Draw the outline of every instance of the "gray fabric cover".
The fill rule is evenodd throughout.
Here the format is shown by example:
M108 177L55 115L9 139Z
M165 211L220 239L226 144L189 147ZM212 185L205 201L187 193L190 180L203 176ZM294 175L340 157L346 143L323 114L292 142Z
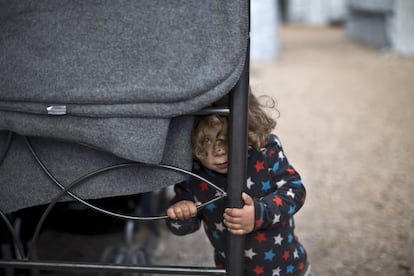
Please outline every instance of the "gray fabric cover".
M166 163L165 155L169 155L185 163L182 167L189 167L191 162L190 144L183 145L191 131L191 119L179 119L184 115L196 111L227 94L240 77L244 64L248 35L248 2L239 0L117 0L62 0L58 1L46 0L0 0L0 130L8 130L24 135L61 140L82 152L76 143L87 147L93 161L98 150L117 158L156 164ZM0 174L2 185L1 199L3 209L9 210L45 201L42 195L35 195L39 199L18 205L12 197L7 204L2 200L12 193L14 183L22 180L13 178L19 173L7 175L16 164L25 165L26 161L19 147L15 146L7 156ZM153 183L142 183L135 177L125 180L136 188L124 189L128 193L152 188ZM48 115L46 108L57 105L66 107L65 115ZM26 190L35 189L43 179L35 177L35 181L24 181ZM115 191L102 189L108 192L89 192L87 197L108 196ZM170 135L172 129L180 129L181 135ZM43 142L39 147L47 149L49 142ZM102 181L101 185L112 186L113 182ZM76 164L78 157L72 156L70 161ZM0 138L0 148L6 141Z
M32 206L48 203L63 190L48 177L34 157L22 136L13 133L10 145L7 143L9 136L9 131L0 131L0 158L5 157L0 167L0 211L9 212ZM110 166L126 163L131 163L131 161L118 157L113 154L76 143L71 143L59 140L37 137L28 137L29 141L38 157L44 165L59 182L66 187L74 181L91 173ZM89 199L139 193L153 190L170 185L183 179L185 175L174 171L138 163L134 166L116 169L89 178L71 190L82 199ZM186 125L191 125L192 116L184 116L172 120L167 139L168 145L163 153L163 164L169 165L187 170L191 170L191 152L188 148L190 135ZM61 199L66 201L73 199L67 196ZM180 153L177 149L181 149Z

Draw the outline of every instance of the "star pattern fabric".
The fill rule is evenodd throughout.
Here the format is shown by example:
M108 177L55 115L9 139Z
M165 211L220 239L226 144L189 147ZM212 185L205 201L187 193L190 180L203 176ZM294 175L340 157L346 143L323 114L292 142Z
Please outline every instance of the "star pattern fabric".
M255 229L250 233L246 235L244 255L244 275L248 276L269 275L299 275L303 270L307 261L306 251L299 241L294 232L295 226L293 216L302 206L305 200L306 192L301 180L300 176L289 162L283 150L278 137L272 134L268 137L267 142L261 150L249 149L248 156L247 176L244 191L254 199L255 211ZM222 199L206 206L198 212L197 216L185 221L167 220L167 225L174 234L185 235L198 230L203 222L204 230L215 250L214 258L217 267L224 267L225 261L225 250L227 230L223 222L223 216L226 200ZM194 177L191 177L185 181L175 185L175 196L172 200L172 204L181 200L188 200L205 202L215 197L217 191ZM226 191L227 182L226 175L219 174L208 170L196 162L193 168L193 172L211 181Z

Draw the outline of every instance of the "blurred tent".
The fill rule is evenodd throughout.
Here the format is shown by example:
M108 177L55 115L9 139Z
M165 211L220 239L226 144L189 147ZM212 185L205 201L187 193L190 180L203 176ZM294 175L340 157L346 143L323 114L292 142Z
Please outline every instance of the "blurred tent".
M280 15L279 0L251 0L251 28L250 35L251 39L250 48L250 58L252 62L273 62L277 60L280 50L280 39L279 35Z
M349 38L370 44L376 47L384 48L390 48L399 54L414 55L414 1L410 0L374 0L364 1L348 0L348 14L346 22L346 33Z
M345 18L346 10L346 0L314 0L310 1L304 0L280 0L286 4L282 4L282 6L286 7L285 10L287 21L295 23L300 23L312 25L325 25L342 22Z
M378 48L387 48L399 54L408 55L414 55L414 1L410 0L316 0L309 1L304 0L280 0L283 13L283 17L285 22L324 26L324 25L341 24L345 24L346 36L351 39L365 43Z

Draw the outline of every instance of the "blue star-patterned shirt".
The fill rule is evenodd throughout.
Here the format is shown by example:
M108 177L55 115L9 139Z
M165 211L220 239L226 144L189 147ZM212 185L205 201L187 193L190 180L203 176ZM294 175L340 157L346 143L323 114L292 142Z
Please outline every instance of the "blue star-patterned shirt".
M304 270L307 260L307 255L305 249L299 242L294 232L295 226L293 216L302 206L305 200L306 192L299 175L288 161L284 153L278 137L272 134L268 138L266 143L260 150L250 149L248 154L247 178L244 191L254 199L255 211L255 227L253 231L246 235L244 255L244 275L300 275ZM202 221L208 238L215 250L215 261L217 267L224 267L225 261L225 251L227 230L223 222L223 216L226 200L222 199L210 204L198 212L197 216L186 221L174 220L167 220L168 227L176 235L186 235L199 229ZM185 181L175 185L174 189L176 194L172 201L172 204L181 200L188 200L205 202L216 197L218 190L193 176ZM225 190L227 185L226 175L218 174L203 167L196 161L192 171Z

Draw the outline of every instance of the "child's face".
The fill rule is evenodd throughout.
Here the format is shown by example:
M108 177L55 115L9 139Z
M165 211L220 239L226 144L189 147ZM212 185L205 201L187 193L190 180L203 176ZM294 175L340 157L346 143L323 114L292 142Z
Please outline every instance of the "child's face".
M212 128L210 127L206 127L202 129L204 136L203 146L207 153L207 157L199 160L203 166L213 171L223 174L227 173L228 169L228 157L227 150L226 137L219 137L219 133L222 128L216 127Z

